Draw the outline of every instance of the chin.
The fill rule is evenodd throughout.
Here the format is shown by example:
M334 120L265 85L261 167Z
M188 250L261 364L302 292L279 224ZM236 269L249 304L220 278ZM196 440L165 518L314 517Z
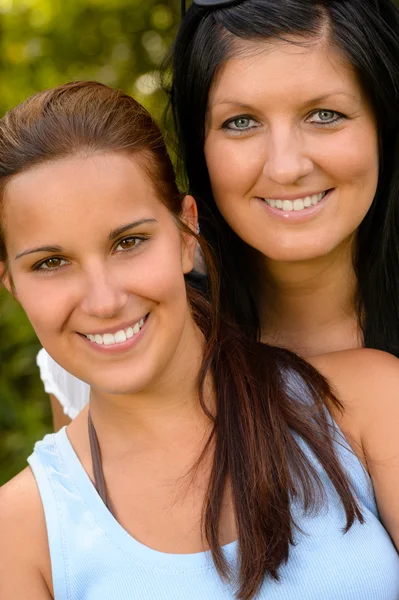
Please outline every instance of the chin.
M318 252L314 249L307 251L303 249L297 250L291 249L278 252L279 251L271 253L266 257L269 261L285 263L306 262L312 261L320 259L330 253L328 251L322 252Z
M323 240L316 240L308 239L305 244L299 241L289 244L276 242L273 246L259 250L268 260L276 262L305 262L319 260L332 254L343 245L343 240L332 241L330 242L324 238Z
M149 388L154 378L152 377L146 377L142 373L140 377L132 377L132 372L128 378L125 371L123 378L112 376L103 376L100 378L92 378L89 383L92 389L97 391L98 393L111 396L125 396L137 394Z

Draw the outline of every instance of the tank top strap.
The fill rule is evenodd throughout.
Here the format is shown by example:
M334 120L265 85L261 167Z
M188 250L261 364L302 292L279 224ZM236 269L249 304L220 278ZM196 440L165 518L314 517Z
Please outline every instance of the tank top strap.
M59 599L72 600L72 590L68 554L69 541L61 515L65 514L64 499L60 490L54 483L54 479L58 478L68 485L68 489L72 491L68 484L69 477L66 466L55 441L57 435L61 435L65 431L65 427L57 434L49 434L40 442L36 443L35 450L27 460L33 472L40 494L45 516L52 571L52 578L54 593L54 598Z
M100 497L110 512L114 515L108 495L105 480L102 464L101 452L96 431L92 421L91 415L89 410L88 415L88 429L91 453L94 481L95 487Z

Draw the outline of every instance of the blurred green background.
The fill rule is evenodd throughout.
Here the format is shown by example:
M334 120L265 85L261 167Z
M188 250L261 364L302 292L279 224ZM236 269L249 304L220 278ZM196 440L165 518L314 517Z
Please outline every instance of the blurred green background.
M159 88L158 69L163 58L172 41L179 15L179 0L43 0L0 0L0 115L36 91L75 79L95 79L109 85L117 86L132 94L148 108L159 121L166 101ZM49 403L44 393L35 360L39 345L34 333L21 309L2 287L0 291L0 486L27 465L26 458L31 452L35 441L52 429Z

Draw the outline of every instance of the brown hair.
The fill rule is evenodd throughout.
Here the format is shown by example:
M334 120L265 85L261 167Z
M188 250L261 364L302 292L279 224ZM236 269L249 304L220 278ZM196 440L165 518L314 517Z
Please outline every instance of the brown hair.
M324 378L306 362L289 351L265 345L245 337L236 325L225 320L219 310L219 280L209 250L198 237L204 251L208 270L208 298L187 285L188 295L194 318L207 340L199 381L201 407L214 423L214 428L195 468L209 450L214 451L213 462L203 514L203 527L217 570L222 577L228 578L231 574L220 544L220 516L227 485L231 489L238 531L239 563L237 599L246 600L253 598L266 575L278 580L280 567L287 561L296 526L291 510L291 501L299 501L306 512L317 509L324 500L323 487L313 460L304 448L303 441L313 453L326 473L341 500L348 530L356 519L363 520L348 480L335 453L328 403L341 408ZM54 160L83 151L112 151L134 154L158 190L160 198L179 221L183 199L176 186L173 169L159 130L145 109L128 95L94 82L78 82L64 85L38 94L12 110L0 122L0 196L10 177L43 162ZM204 386L209 372L213 377L216 394L216 415L210 414L205 401ZM0 260L6 262L5 237L0 231ZM183 230L189 231L181 221Z
M11 110L0 121L0 198L10 177L43 162L60 159L77 153L106 151L133 154L154 185L161 200L165 201L172 212L178 216L181 209L181 198L175 179L173 167L169 158L160 130L144 107L131 97L119 90L114 90L97 82L68 83L36 94ZM4 236L0 223L0 261L6 262L6 252Z

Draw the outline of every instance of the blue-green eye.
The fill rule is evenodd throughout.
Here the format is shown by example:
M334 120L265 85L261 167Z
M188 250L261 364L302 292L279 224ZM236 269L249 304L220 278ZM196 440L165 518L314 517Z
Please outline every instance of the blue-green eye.
M236 117L227 121L223 124L222 128L231 131L236 131L238 132L247 131L257 126L257 121L249 116L244 115Z
M335 111L325 109L321 109L312 113L310 120L310 122L317 124L323 125L334 124L340 121L344 118L344 115Z

